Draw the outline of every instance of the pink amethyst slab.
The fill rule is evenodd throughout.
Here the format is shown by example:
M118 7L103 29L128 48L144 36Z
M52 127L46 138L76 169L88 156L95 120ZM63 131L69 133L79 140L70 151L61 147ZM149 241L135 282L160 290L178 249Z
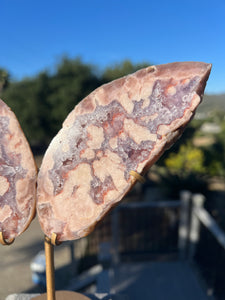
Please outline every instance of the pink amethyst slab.
M182 62L148 67L137 72L104 85L95 90L75 107L65 120L63 127L52 141L44 157L38 178L38 195L37 210L41 226L45 234L50 237L55 232L59 241L78 239L87 235L110 209L123 198L137 180L129 172L133 170L140 174L144 174L167 148L179 137L190 120L201 100L211 68L210 64L195 62Z
M36 183L37 171L33 156L27 141L15 115L5 103L0 98L0 231L2 232L4 239L9 239L17 237L20 234L28 227L35 213L36 207Z

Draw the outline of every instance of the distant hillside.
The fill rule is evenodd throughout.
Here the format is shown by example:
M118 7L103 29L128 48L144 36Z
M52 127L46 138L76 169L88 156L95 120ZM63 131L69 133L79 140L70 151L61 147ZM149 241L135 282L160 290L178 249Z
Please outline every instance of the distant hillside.
M204 95L203 101L202 102L198 109L198 112L202 113L206 113L214 110L218 110L223 111L225 112L225 94L217 95L218 94L214 95Z

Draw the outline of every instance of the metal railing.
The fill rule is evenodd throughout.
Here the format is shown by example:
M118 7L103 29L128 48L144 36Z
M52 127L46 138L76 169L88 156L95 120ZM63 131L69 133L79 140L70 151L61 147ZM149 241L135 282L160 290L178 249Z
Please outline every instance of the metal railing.
M189 254L190 258L194 256L196 245L199 240L200 236L200 222L209 230L216 240L223 248L225 251L225 233L219 226L211 215L205 210L203 206L204 206L205 197L201 194L197 194L192 196L192 210L191 214L190 233L190 250Z
M114 260L119 262L119 239L121 228L119 225L119 215L122 210L134 210L154 208L179 208L178 243L178 250L180 259L185 259L187 258L192 259L194 255L196 250L196 246L200 238L200 223L202 223L211 233L215 238L218 243L225 249L225 233L219 226L210 214L204 208L204 203L205 199L202 194L196 194L192 195L189 191L183 191L180 196L180 200L168 201L159 201L131 203L122 204L115 209L112 214L111 227L112 225L112 242L115 256Z
M146 202L128 203L122 203L113 210L111 214L107 216L102 224L95 230L90 238L90 247L93 251L94 247L99 257L110 259L108 255L111 250L111 260L114 266L118 265L122 259L123 251L130 248L130 244L133 248L133 252L141 248L140 241L146 240L150 240L153 244L165 239L164 245L168 246L168 241L175 235L174 243L171 248L175 247L176 257L182 260L188 260L196 263L196 252L199 251L199 243L202 239L201 232L203 226L213 237L213 242L210 243L212 247L219 245L224 253L225 259L225 233L218 225L214 219L204 207L204 203L205 199L203 195L199 194L192 195L189 191L183 191L180 195L180 199L172 201L167 200ZM162 211L167 212L166 217L170 211L176 212L175 217L175 229L164 233L160 231L161 221L163 220ZM109 243L111 247L101 247L102 243ZM167 228L169 223L164 222L163 229ZM129 244L126 248L126 241L129 237ZM206 248L202 247L201 250L207 252ZM105 252L100 249L107 249ZM217 272L216 265L214 272ZM158 248L154 246L153 248L157 250ZM150 223L152 220L157 222ZM169 249L164 248L166 252ZM165 237L168 233L169 237ZM149 251L148 246L146 251ZM126 228L124 233L124 227Z
M182 212L185 208L182 200L167 201L163 201L142 202L132 203L128 203L122 204L115 208L112 214L111 220L112 232L112 258L114 264L118 264L120 260L121 249L126 248L125 243L126 237L127 239L126 232L124 234L123 221L124 213L127 212L127 216L130 217L127 227L130 225L134 227L133 234L140 235L140 229L138 229L140 222L146 222L148 217L150 221L152 216L150 214L153 209L170 209L172 210L177 209L181 209ZM148 224L145 224L146 229L142 229L143 236L142 240L148 240L152 231L158 229L148 228ZM180 248L183 248L183 243L180 241L184 238L180 236L181 230L178 230L179 234L178 240L179 240L178 244ZM132 240L132 235L131 238L131 244L135 250L135 239ZM136 212L137 217L132 219L132 212ZM136 241L136 244L140 244L136 248L137 252L141 242ZM184 249L179 249L179 252L183 250ZM145 221L140 219L145 218ZM184 211L182 215L185 215ZM121 239L121 234L123 235ZM151 214L154 215L154 212ZM145 216L142 214L145 213ZM184 222L180 222L183 224Z

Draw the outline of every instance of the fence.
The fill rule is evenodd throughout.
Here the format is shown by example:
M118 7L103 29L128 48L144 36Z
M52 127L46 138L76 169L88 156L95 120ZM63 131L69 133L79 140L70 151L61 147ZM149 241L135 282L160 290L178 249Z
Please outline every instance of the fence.
M188 260L197 264L209 287L209 293L218 295L218 299L225 299L225 278L224 274L225 264L225 234L210 215L204 208L204 196L199 194L193 195L187 191L183 191L179 200L169 201L164 201L129 203L121 204L112 211L88 238L88 252L97 255L98 251L103 249L100 254L107 257L108 253L104 253L104 251L109 252L109 247L100 247L105 243L111 246L111 258L114 265L129 258L134 259L155 259L155 255L168 255L183 260Z
M205 199L203 195L193 195L192 200L191 220L190 227L190 244L188 256L190 260L194 262L198 267L199 272L204 279L207 285L208 289L208 295L214 295L218 299L225 299L225 278L224 274L225 266L225 235L224 231L220 228L216 222L211 216L204 208L204 203Z
M180 201L158 201L156 202L143 202L122 204L113 211L112 216L112 229L113 261L115 264L122 260L130 259L143 260L162 255L172 255L177 254L178 250L177 246L179 221L179 215Z
M140 202L136 203L132 202L123 203L118 206L107 216L102 221L88 238L87 253L91 255L97 254L99 250L99 246L103 243L111 243L112 257L114 262L130 257L134 258L147 259L161 255L177 256L182 257L186 251L189 226L188 212L189 208L189 202L188 201L191 196L190 192L183 192L180 199L171 201L166 200L164 201Z

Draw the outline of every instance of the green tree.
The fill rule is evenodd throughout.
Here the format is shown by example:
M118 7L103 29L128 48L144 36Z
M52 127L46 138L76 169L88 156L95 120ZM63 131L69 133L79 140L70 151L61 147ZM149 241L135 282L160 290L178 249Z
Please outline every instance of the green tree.
M53 72L44 71L32 78L26 78L16 82L12 82L7 87L7 84L2 92L2 99L10 106L17 116L24 131L28 139L32 146L42 145L44 149L61 127L64 120L70 111L85 97L95 89L102 84L137 70L149 64L133 64L129 61L125 61L112 67L108 67L100 74L94 65L84 63L80 58L71 59L64 57L55 68Z
M203 150L205 154L206 160L205 158L205 163L207 170L208 174L211 176L220 176L225 177L225 137L224 139L225 133L225 119L220 122L221 131L217 134L213 135L214 139L214 143L213 143L207 147L203 147Z
M204 153L201 149L194 147L191 142L181 145L177 153L171 152L164 161L164 166L163 171L159 171L160 179L160 184L164 192L169 196L178 198L181 190L189 190L195 193L201 193L206 194L208 186L207 183L207 179L205 178L205 174L206 170L204 162L205 158Z
M51 88L51 93L48 98L48 102L50 103L51 107L51 116L52 128L55 133L60 128L63 121L67 115L80 101L101 84L100 80L96 73L97 73L95 67L91 65L83 63L79 57L73 60L66 58L65 57L57 67L56 71L51 78L50 86Z
M9 83L9 80L10 76L7 70L6 70L2 68L0 68L0 92L8 87Z
M181 145L181 146L178 153L170 153L168 157L168 158L165 159L165 164L166 168L170 170L170 172L179 174L180 176L184 176L189 173L195 173L202 174L205 172L204 161L204 154L202 150L198 148L194 147L189 143L185 145Z
M95 68L91 65L84 64L79 58L73 59L64 58L56 68L55 72L51 73L47 72L42 72L33 78L28 78L17 82L13 82L3 91L2 96L6 103L10 106L17 116L26 135L32 146L37 145L43 145L44 149L53 137L61 127L64 120L67 115L74 107L74 106L99 85L101 82L99 78L96 74Z
M123 62L110 67L107 67L103 73L102 78L104 82L108 82L121 77L127 75L136 71L142 68L149 66L151 64L144 62L145 63L134 64L129 60L128 60L123 61Z
M40 107L42 106L41 101L38 101L38 79L24 79L24 80L17 82L12 83L9 88L6 89L3 93L3 100L9 105L16 115L25 133L31 144L35 144L40 141L41 143L45 142L45 129L41 125Z

